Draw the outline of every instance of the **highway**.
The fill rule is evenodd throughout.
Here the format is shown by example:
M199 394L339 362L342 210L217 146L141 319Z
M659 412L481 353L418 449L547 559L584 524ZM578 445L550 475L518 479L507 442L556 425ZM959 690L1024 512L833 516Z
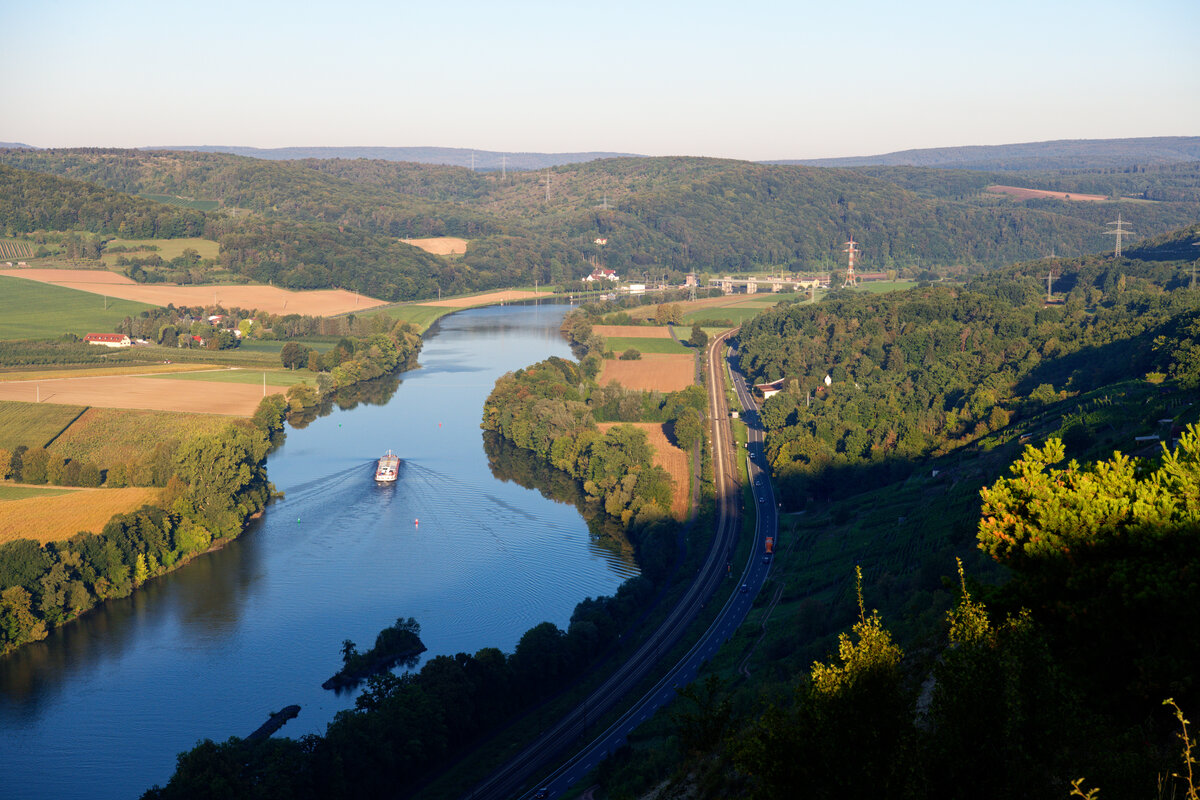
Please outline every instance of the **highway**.
M732 356L724 357L729 331L710 342L707 363L707 378L712 431L712 450L718 512L717 529L704 564L688 591L660 626L628 660L585 701L466 796L470 798L557 797L581 779L607 755L623 744L629 733L674 697L677 688L694 680L700 668L735 631L751 609L753 600L769 573L771 559L763 558L765 536L776 536L777 512L773 491L763 467L762 433L757 424L756 408L743 379L731 370ZM748 480L754 480L758 511L754 545L739 577L740 590L733 592L713 623L695 645L661 679L606 730L537 783L538 788L519 796L520 787L558 758L584 733L590 721L606 713L651 671L663 655L675 645L723 580L733 579L732 558L739 529L740 490L722 371L732 376L737 396L750 425Z

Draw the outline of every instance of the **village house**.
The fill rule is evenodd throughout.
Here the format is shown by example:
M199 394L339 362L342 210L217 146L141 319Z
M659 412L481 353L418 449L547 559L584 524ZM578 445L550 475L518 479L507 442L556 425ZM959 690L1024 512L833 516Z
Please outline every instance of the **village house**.
M607 280L611 282L617 282L619 278L615 270L604 268L595 268L591 274L583 279L587 282L592 282L600 280Z
M84 337L84 341L89 344L101 345L115 348L118 347L130 347L133 343L128 335L115 333L89 333Z

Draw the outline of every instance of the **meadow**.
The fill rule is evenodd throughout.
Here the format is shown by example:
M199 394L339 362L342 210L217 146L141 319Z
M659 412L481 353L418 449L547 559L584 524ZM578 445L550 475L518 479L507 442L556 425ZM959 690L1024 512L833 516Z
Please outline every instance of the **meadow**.
M606 349L618 355L629 349L634 349L642 353L671 354L689 354L695 352L693 348L688 347L670 338L645 338L623 337L605 338Z
M43 447L60 434L87 410L82 406L43 404L9 401L0 401L0 447L10 451L21 445L33 448Z
M133 316L154 306L134 301L113 298L36 281L0 275L0 339L57 338L68 332L81 336L94 332L111 332L127 316Z
M185 249L194 249L202 259L215 260L219 254L219 245L216 241L200 238L180 238L178 239L154 239L136 240L114 239L105 244L107 249L120 246L127 248L131 252L103 253L102 260L105 264L113 265L119 257L134 258L145 258L151 255L157 255L165 261L169 261L182 255ZM137 249L151 247L158 249Z

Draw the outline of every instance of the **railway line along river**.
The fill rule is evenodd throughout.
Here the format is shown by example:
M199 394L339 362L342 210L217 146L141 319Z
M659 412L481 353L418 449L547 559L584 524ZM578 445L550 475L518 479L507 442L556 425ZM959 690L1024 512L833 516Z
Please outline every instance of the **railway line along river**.
M268 476L285 495L238 540L49 635L0 662L0 795L17 798L131 798L170 778L177 754L205 738L246 737L275 712L294 702L303 709L278 735L321 733L336 711L353 706L354 694L325 691L320 684L340 667L341 644L346 637L368 647L378 631L401 617L416 617L427 650L422 659L495 645L510 653L525 630L547 619L564 628L577 601L613 592L637 567L593 540L576 508L492 476L479 425L482 406L497 377L553 355L571 357L558 329L566 306L542 305L475 309L446 317L427 334L418 368L402 374L399 388L386 404L337 409L300 430L288 428L287 441L268 459ZM375 460L389 447L403 458L397 483L378 485L373 479Z

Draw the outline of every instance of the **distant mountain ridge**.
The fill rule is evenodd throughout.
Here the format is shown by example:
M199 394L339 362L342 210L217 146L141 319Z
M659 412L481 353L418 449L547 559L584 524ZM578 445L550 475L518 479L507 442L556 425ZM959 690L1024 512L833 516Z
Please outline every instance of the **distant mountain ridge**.
M365 159L433 164L473 168L479 171L526 171L609 158L638 156L634 154L610 152L537 153L492 151L441 147L302 147L260 148L244 146L154 146L140 149L224 153L269 160L334 159Z
M834 167L885 166L911 166L993 171L1052 170L1073 169L1104 169L1187 162L1200 160L1200 136L1187 137L1159 137L1083 140L1061 140L1003 145L951 147L907 150L872 156L798 160L774 160L763 163Z

